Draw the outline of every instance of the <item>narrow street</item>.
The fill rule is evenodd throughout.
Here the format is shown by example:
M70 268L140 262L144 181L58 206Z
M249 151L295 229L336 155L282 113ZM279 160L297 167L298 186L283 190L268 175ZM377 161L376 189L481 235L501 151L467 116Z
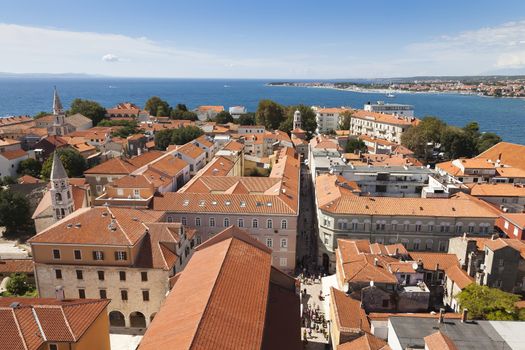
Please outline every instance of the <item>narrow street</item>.
M301 167L301 188L300 205L298 221L297 236L297 273L306 272L312 273L317 272L316 263L317 252L316 219L315 205L310 170L306 165L302 164Z

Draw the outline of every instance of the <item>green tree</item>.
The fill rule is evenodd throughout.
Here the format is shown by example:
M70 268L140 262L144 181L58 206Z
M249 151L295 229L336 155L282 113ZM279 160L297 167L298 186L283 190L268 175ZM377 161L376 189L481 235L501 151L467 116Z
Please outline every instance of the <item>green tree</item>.
M35 159L31 158L29 158L20 162L17 171L21 176L25 175L29 175L35 177L39 177L42 167L41 163Z
M236 120L234 120L234 122L240 125L255 125L255 113L248 113L238 116L240 117Z
M214 121L219 124L225 124L233 122L233 118L229 112L227 111L221 111L215 116Z
M175 108L177 110L184 111L182 112L188 111L188 109L186 105L184 104L182 104L178 103Z
M350 129L350 125L352 114L353 114L352 111L348 110L344 111L340 114L340 116L339 129L344 130L348 130Z
M6 186L11 184L15 184L17 183L16 179L10 176L3 176L5 177L0 177L0 186Z
M283 106L271 100L265 99L259 101L258 107L256 113L256 123L259 125L264 125L267 129L274 130L278 129L281 124L285 119L285 112Z
M0 226L4 226L6 230L6 234L10 236L28 229L32 228L33 221L31 220L31 216L29 202L27 198L19 192L15 192L9 189L0 191Z
M199 128L195 126L187 126L182 128L174 129L168 129L159 131L155 135L155 144L157 149L161 150L165 150L168 146L173 144L177 145L181 145L193 140L198 137L205 133Z
M10 279L6 286L6 289L9 294L15 296L24 296L28 292L32 290L33 288L28 282L26 274L20 273L10 274Z
M71 104L70 109L67 114L71 115L79 113L92 120L94 126L96 125L105 118L106 109L98 103L94 101L87 100L76 98Z
M478 154L481 153L502 141L500 137L496 134L491 132L486 132L488 133L482 133L478 140L476 145Z
M98 124L100 126L113 127L119 127L114 131L112 132L112 136L125 138L131 135L139 133L138 124L136 120L104 120Z
M43 111L42 111L38 113L33 116L34 119L38 119L51 114L51 113Z
M450 126L446 126L443 130L440 143L445 154L447 158L452 159L463 157L472 157L476 155L477 151L476 144L477 140L474 135L470 132L456 127Z
M432 149L432 145L439 144L444 130L448 126L438 118L429 116L422 119L420 123L416 126L413 126L403 133L401 140L403 145L413 151L417 158L428 160L432 155L431 151Z
M172 110L170 115L170 119L181 120L189 120L196 121L198 118L197 114L193 112L177 108Z
M147 101L144 109L148 111L152 116L163 116L170 115L171 111L171 108L167 102L161 99L157 96L154 96L147 100ZM161 113L165 113L163 115L159 115L159 108Z
M64 148L54 151L58 153L60 158L67 173L68 177L78 177L82 176L87 167L86 161L79 152L71 148ZM52 155L43 163L41 174L42 178L49 179L51 173L53 156Z
M457 296L461 309L467 309L471 318L483 320L515 320L519 319L519 311L514 304L521 299L519 296L514 294L504 292L496 288L491 288L487 286L482 286L472 283L461 291Z
M361 140L357 138L352 138L354 139L349 139L346 145L345 150L347 153L362 152L367 152L367 147L365 143Z

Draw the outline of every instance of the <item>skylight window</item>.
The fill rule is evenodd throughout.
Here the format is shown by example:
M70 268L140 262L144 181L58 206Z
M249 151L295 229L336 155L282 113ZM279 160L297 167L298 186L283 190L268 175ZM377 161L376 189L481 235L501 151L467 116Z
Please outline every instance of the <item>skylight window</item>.
M189 204L189 200L187 199L186 198L183 202L183 206L188 206Z
M272 207L273 203L271 202L267 202L267 206L270 207Z
M225 200L225 205L229 206L231 203L231 201L227 200L226 202Z
M203 207L205 204L205 200L200 200L199 202L199 206Z
M217 201L214 200L210 203L212 203L212 205L217 205Z
M240 207L246 207L246 202L245 201L241 201L240 203Z

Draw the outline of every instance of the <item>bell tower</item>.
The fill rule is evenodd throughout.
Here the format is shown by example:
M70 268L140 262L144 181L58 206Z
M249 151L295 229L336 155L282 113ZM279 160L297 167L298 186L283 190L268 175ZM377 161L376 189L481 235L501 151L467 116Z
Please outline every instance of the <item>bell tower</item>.
M55 135L63 135L67 134L66 129L65 114L63 110L62 104L59 97L56 87L54 88L53 107L53 124L50 131L50 134Z
M50 190L54 221L58 221L75 211L72 193L72 188L69 183L67 174L63 165L56 151L54 151L50 182L51 180L51 188Z
M294 113L293 124L293 130L297 129L301 129L302 127L301 112L298 110L297 109Z

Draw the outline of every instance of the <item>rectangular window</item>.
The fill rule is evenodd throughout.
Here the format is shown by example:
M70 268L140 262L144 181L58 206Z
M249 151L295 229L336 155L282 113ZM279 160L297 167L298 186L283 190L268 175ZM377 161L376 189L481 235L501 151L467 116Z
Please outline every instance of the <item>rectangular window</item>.
M281 238L280 245L281 248L287 248L287 238Z
M134 197L139 198L140 196L140 191L141 190L137 189L132 190L134 191Z
M107 299L107 291L104 289L100 289L99 291L100 299Z
M143 301L149 301L149 291L147 290L143 290L142 293Z
M267 237L266 242L267 247L272 248L273 246L273 240L272 238L268 238Z
M93 251L93 260L99 261L104 260L104 255L102 251Z
M141 281L146 282L144 281L148 281L148 276L147 272L141 272Z
M78 289L78 294L80 299L85 299L86 297L85 293L85 289Z
M215 225L215 220L214 218L210 218L209 221L209 225L210 227L214 227Z
M239 228L243 228L244 226L244 220L242 219L238 219L238 226Z
M186 217L182 217L181 220L181 224L185 226L187 225L187 221Z
M280 266L282 267L286 267L287 265L287 258L280 258Z
M434 226L432 225L428 225L428 230L429 232L433 232L434 228Z
M55 270L55 278L58 279L62 279L62 271L60 269L56 269L58 270Z
M76 270L76 273L77 279L82 280L83 278L83 271L81 270Z
M81 260L82 256L81 258L81 251L79 250L74 250L74 256L75 260Z
M416 232L421 232L421 225L420 224L416 224L415 229Z
M49 344L49 350L58 350L58 345L56 344Z
M126 281L126 272L124 271L119 271L119 277L120 281Z
M104 281L105 279L105 272L103 271L97 271L98 277L98 278L100 281Z
M53 249L53 258L56 259L60 259L61 257L60 250L56 249Z
M121 300L126 301L128 300L128 294L127 290L121 290Z
M195 226L199 227L200 225L201 227L201 220L198 216L196 219L195 217Z
M115 260L122 261L128 260L127 259L127 252L123 251L116 251L115 254Z

